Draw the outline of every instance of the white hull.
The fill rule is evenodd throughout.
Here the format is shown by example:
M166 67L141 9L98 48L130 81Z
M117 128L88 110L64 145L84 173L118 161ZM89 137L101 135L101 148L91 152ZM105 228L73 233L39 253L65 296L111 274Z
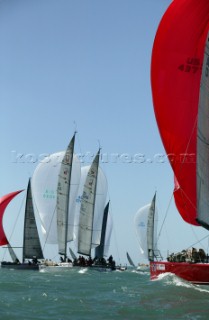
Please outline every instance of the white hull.
M51 265L47 264L43 264L39 265L39 271L44 272L62 271L66 271L72 269L73 266L71 262L63 262L61 263L56 263L58 264L52 263Z

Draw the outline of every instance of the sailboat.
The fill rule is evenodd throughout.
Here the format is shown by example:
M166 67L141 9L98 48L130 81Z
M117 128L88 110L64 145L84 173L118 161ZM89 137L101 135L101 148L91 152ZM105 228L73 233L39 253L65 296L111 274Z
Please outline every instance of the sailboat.
M45 267L60 267L58 269L72 267L72 262L68 256L68 243L74 240L74 226L75 204L75 200L77 193L80 177L80 163L78 159L74 154L75 134L74 134L65 152L60 154L61 153L54 154L48 159L37 167L33 176L33 184L36 206L42 221L42 227L43 233L47 242L53 244L57 244L61 262L56 262L46 261L45 265L40 266L41 270ZM60 161L58 162L58 157Z
M150 252L153 252L154 256L158 257L160 253L157 247L157 220L158 218L156 204L156 194L155 194L152 200L152 202L140 208L136 213L134 219L134 224L137 238L139 242L139 246L141 255L147 260L147 263L139 263L137 269L137 270L142 271L147 271L149 270L149 266L148 262L150 259Z
M1 261L1 268L9 268L21 270L39 270L38 259L44 259L40 241L36 223L34 212L32 198L31 185L30 178L29 180L27 190L25 209L25 214L23 232L23 244L22 259L21 263L15 254L13 249L7 239L5 244L8 244L8 248L13 261L14 262Z
M162 141L174 174L174 198L177 209L184 221L194 226L209 229L209 151L208 147L209 143L209 64L208 60L209 52L209 0L196 1L192 0L173 0L163 16L157 30L152 51L151 72L151 82L154 110ZM207 256L203 249L193 249L174 256L169 256L166 261L156 261L155 256L149 256L151 280L163 273L170 272L183 279L196 284L209 284L209 266Z
M130 266L135 268L136 267L128 252L126 252L127 259L130 265Z

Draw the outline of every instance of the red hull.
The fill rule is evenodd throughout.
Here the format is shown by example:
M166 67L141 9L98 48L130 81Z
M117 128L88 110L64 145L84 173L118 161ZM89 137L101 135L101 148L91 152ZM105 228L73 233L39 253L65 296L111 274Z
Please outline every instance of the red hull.
M150 272L151 280L157 279L160 274L168 273L172 273L181 278L192 283L197 284L202 284L209 285L209 263L199 263L175 262L153 261L155 262L150 262Z

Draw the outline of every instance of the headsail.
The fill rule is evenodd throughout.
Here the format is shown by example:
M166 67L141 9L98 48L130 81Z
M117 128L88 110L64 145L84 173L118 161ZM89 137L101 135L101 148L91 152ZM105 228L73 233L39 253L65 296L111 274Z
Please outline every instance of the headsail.
M40 241L37 227L34 212L32 197L31 184L31 180L29 179L27 190L26 200L25 211L24 232L23 241L23 263L26 258L28 259L32 259L35 257L38 259L42 259L44 258L42 250Z
M106 236L107 224L109 208L109 202L108 202L104 210L102 225L101 238L99 246L96 247L95 252L95 257L99 258L103 258L104 256L105 244Z
M73 260L77 259L77 257L71 248L69 248L70 253Z
M100 150L99 150L93 161L93 162L88 172L84 186L81 202L79 221L78 232L78 253L90 256L91 254L92 243L93 229L94 214L96 194L97 180L99 162Z
M131 266L135 267L135 265L130 256L128 252L126 253L128 261Z
M209 28L209 0L196 1L192 0L174 0L171 4L164 15L157 30L152 53L151 72L151 80L153 101L156 118L163 143L175 176L175 190L174 194L176 205L183 219L187 222L194 225L198 225L197 219L208 225L209 221L204 221L206 213L202 214L197 212L197 208L208 213L208 204L203 203L203 199L199 197L201 193L208 198L208 184L204 194L197 187L197 167L200 167L197 162L201 165L204 163L205 170L203 174L208 178L208 160L208 156L204 157L201 162L197 158L197 147L200 152L202 147L197 140L197 133L201 139L206 139L206 134L199 130L199 126L202 121L198 111L202 112L199 103L199 95L200 97L200 104L204 103L208 104L203 96L203 90L208 100L208 90L202 82L200 95L200 89L201 73L203 61L205 44ZM207 115L204 115L204 129L208 128ZM203 73L208 71L207 60L205 60ZM203 188L202 179L198 179L199 187ZM197 131L197 118L198 120L198 134ZM200 137L200 132L204 134ZM203 175L199 172L199 177Z
M107 218L107 223L105 236L104 251L103 255L104 257L108 257L109 253L110 243L112 232L113 226L113 222L112 217L110 213L110 211Z
M7 245L7 246L9 253L13 262L16 262L18 260L17 256L14 251L9 242Z

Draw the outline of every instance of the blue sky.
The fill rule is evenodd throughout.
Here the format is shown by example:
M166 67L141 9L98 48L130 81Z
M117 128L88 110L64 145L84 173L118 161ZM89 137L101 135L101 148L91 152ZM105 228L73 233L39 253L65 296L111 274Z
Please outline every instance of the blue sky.
M65 149L75 130L75 122L77 132L75 152L84 154L89 152L95 155L100 143L104 157L101 166L107 177L114 227L110 250L118 262L127 262L125 255L127 250L135 262L142 261L133 223L136 211L151 201L156 190L157 196L160 226L164 218L173 191L173 174L166 158L160 156L165 154L159 135L153 111L150 80L150 63L153 41L160 19L172 0L58 0L17 0L1 0L0 5L0 104L1 116L0 120L1 152L0 168L1 174L0 192L1 196L16 190L26 188L28 179L32 175L41 154L57 152ZM184 223L172 202L169 211L165 230L160 241L160 245L164 256L168 250L180 250L196 242L196 236L200 238L206 234L198 228L192 228ZM5 230L11 231L23 205L25 195L21 194L8 207L4 217ZM15 242L21 245L21 224Z

